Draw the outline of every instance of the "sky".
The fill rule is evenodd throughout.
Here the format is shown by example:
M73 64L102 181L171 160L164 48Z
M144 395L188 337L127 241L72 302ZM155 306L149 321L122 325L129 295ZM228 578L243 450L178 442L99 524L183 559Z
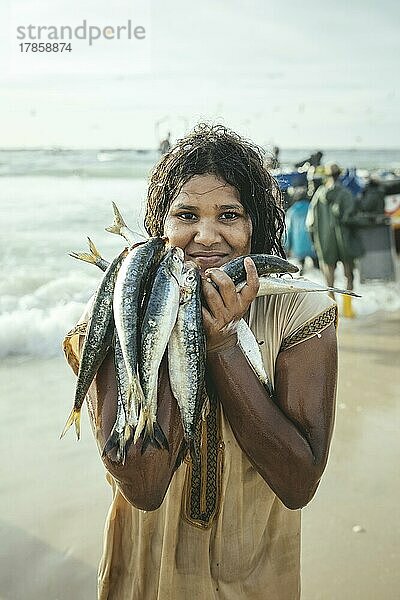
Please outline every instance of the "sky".
M174 140L200 120L221 122L264 145L276 144L285 148L336 148L400 147L399 35L400 5L397 0L337 0L328 4L294 0L204 0L200 3L177 0L74 0L2 0L0 11L0 30L2 51L0 55L0 147L25 147L56 146L86 148L154 147L169 129ZM129 18L134 26L145 27L145 39L98 39L90 45L84 40L71 40L72 52L42 53L21 52L19 44L30 40L17 40L17 27L30 25L78 27L85 21L87 25L116 27L126 25Z

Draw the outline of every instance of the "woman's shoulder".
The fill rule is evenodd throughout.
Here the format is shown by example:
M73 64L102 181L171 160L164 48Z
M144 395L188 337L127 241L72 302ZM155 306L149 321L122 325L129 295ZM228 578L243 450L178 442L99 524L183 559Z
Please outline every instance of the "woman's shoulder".
M255 299L252 317L254 325L259 333L264 330L266 339L276 339L280 345L290 338L295 337L302 330L307 337L317 333L337 321L337 305L327 294L314 292L300 292L260 297Z

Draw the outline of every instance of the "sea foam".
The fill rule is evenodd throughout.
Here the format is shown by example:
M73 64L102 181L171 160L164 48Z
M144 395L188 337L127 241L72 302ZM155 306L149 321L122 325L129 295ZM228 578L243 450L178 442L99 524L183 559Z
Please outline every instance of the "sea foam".
M72 328L81 315L90 296L98 285L96 277L88 277L79 272L71 273L45 283L37 288L34 292L20 296L10 295L3 295L0 299L0 357L15 355L30 355L40 357L49 357L61 354L61 344L65 334Z

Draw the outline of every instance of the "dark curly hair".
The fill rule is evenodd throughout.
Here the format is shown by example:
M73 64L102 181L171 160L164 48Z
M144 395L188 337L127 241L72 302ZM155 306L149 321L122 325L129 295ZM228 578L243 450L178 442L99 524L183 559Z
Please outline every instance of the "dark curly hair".
M284 229L284 212L282 208L282 197L277 183L264 165L264 152L261 148L221 125L212 125L201 123L195 127L193 131L176 143L160 160L151 173L147 199L147 205L144 225L149 236L162 236L164 224L170 205L184 184L195 175L211 174L222 179L237 189L242 203L252 222L253 229L251 248L252 253L262 253L275 254L285 257L282 241Z

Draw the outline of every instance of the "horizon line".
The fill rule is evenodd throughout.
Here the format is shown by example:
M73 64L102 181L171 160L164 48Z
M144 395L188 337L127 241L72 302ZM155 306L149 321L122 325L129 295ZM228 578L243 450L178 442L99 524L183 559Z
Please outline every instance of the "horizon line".
M29 151L51 150L76 151L74 150L84 151L158 151L157 146L135 147L130 146L122 147L118 146L110 147L105 147L101 146L95 147L47 145L42 146L12 146L0 147L0 152L7 151ZM318 146L279 146L280 151L285 150L302 150L313 151L320 150L320 152L341 150L352 151L374 150L385 151L400 151L400 146L326 146L322 145ZM272 148L277 144L265 144L267 145L257 144L264 148Z

